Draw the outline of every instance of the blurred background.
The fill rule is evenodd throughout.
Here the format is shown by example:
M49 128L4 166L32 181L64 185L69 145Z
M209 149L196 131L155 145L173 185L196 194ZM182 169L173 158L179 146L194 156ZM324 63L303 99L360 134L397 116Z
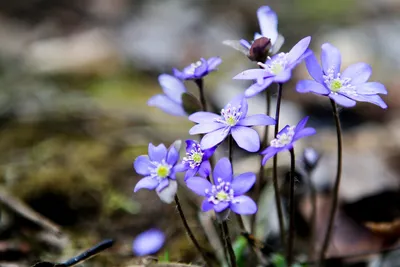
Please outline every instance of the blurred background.
M327 254L334 256L360 251L378 250L388 245L395 245L400 231L395 223L400 219L399 195L400 125L399 113L400 103L400 0L268 0L220 0L15 0L0 2L0 260L4 266L27 266L39 260L63 261L104 238L115 238L119 241L114 248L90 262L86 266L126 266L132 259L131 242L138 233L151 227L159 227L167 233L167 247L171 260L189 262L194 261L196 253L187 239L173 205L162 204L153 192L139 192L133 196L132 190L138 179L132 167L133 159L147 153L148 142L170 144L177 139L186 140L191 123L184 118L172 117L155 108L148 107L146 102L152 95L162 92L156 77L162 73L172 73L173 66L180 69L203 57L220 56L223 60L218 71L205 78L205 87L209 105L217 111L234 96L244 91L249 82L231 80L233 76L246 69L256 67L246 57L229 47L222 45L222 40L243 38L250 40L259 29L256 12L261 5L270 5L279 15L279 32L287 39L281 51L286 52L303 37L312 35L311 48L318 54L322 43L330 42L342 51L342 69L352 63L367 62L373 66L372 79L386 84L389 94L383 97L389 107L386 111L372 105L359 103L355 108L340 111L344 130L344 170L340 198L341 230L335 232L333 245ZM305 146L314 146L323 156L313 176L321 202L321 209L326 211L329 191L335 174L336 140L330 104L326 99L309 94L301 95L294 90L296 80L309 78L303 63L296 69L293 80L285 86L281 124L295 123L305 115L311 116L309 124L317 129L318 134L296 147L299 156ZM236 152L235 157L235 171L258 171L259 156ZM306 222L309 215L309 200L306 194L299 197L298 213ZM266 109L262 94L250 100L250 113L261 113ZM48 225L29 219L30 207L55 224ZM368 221L390 227L393 231L383 234L365 226ZM187 205L186 209L196 232L201 232L194 209ZM282 156L281 168L287 168L289 160ZM55 235L52 227L60 226L62 236ZM188 90L197 93L194 84L186 83ZM320 211L321 221L327 220ZM226 152L222 146L219 156Z

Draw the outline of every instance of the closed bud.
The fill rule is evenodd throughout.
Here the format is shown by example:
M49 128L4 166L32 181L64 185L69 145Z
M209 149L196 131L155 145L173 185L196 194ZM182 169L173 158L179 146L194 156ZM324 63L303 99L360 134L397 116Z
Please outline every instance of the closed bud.
M268 56L268 53L271 47L271 42L270 38L262 37L255 40L254 41L251 46L249 52L249 56L248 56L250 60L258 62L265 62Z

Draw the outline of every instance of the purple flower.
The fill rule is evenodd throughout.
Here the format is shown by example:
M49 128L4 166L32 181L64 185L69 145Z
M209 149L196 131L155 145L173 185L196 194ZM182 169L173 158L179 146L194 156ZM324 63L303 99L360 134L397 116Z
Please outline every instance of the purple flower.
M182 106L182 94L187 91L184 85L180 80L173 76L166 74L161 74L158 78L160 84L165 94L159 94L152 97L148 100L148 105L158 107L166 113L176 116L187 116L187 115Z
M137 173L144 176L136 185L134 189L134 193L141 189L155 190L155 189L161 200L167 203L171 203L173 201L177 188L177 183L175 179L175 175L177 166L175 166L179 158L179 154L177 150L173 145L168 149L162 144L155 146L150 143L148 149L148 155L142 155L136 158L134 162L134 167Z
M144 256L148 255L153 254L160 250L164 244L165 240L165 236L163 232L157 229L150 229L138 235L133 242L133 244L132 248L135 255L140 256Z
M279 35L277 27L278 27L278 18L276 13L268 6L261 6L257 11L257 16L261 32L262 33L255 33L254 37L254 41L262 37L265 37L271 40L272 45L269 51L270 54L275 54L280 49L284 42L283 36ZM252 44L242 38L239 43L244 47L249 50Z
M202 150L200 144L193 140L186 140L186 155L183 159L179 171L186 171L185 178L185 182L188 178L192 177L198 173L202 177L206 177L210 175L211 171L211 166L209 160L210 157L212 156L216 149L216 146L209 149Z
M206 197L205 198L202 204L202 211L206 212L213 209L218 213L222 213L228 209L238 214L247 215L256 213L257 209L256 203L249 197L242 195L250 190L256 181L256 177L254 173L249 172L241 174L232 179L233 175L232 170L232 166L230 162L227 158L222 158L217 163L213 172L214 186L206 179L199 177L195 177L189 178L186 182L187 186L198 195Z
M260 146L260 140L257 132L249 127L259 125L275 125L275 119L263 114L252 115L246 117L248 109L247 102L243 95L239 95L228 104L222 110L220 115L208 112L197 112L189 116L189 120L199 124L192 127L189 132L191 135L198 134L206 134L202 139L200 143L203 150L212 148L219 144L230 134L236 142L241 148L251 152L255 152L259 150Z
M206 60L202 58L198 61L186 67L181 71L178 70L174 68L173 71L175 77L182 80L194 80L203 78L205 76L211 72L217 70L217 66L223 61L218 57L211 57L210 59Z
M306 37L301 40L287 53L282 52L268 59L265 64L261 63L257 63L264 68L262 69L253 69L247 70L233 77L233 79L256 80L256 82L247 89L246 88L245 95L247 97L251 97L257 94L268 87L273 82L279 83L283 83L288 81L291 77L291 73L293 68L298 64L306 57L309 55L307 49L311 41L311 37Z
M310 127L304 128L307 122L309 117L307 116L299 122L296 126L292 126L286 125L277 135L275 139L271 140L270 146L260 153L263 155L265 155L262 161L262 164L265 165L266 161L272 157L276 154L282 151L292 149L295 142L301 138L312 135L316 133L315 129Z
M356 105L356 101L372 103L386 109L387 106L378 94L388 94L383 84L376 82L367 82L372 72L371 66L365 63L357 63L351 65L340 74L341 60L341 55L338 49L329 43L324 43L321 48L322 52L321 55L322 69L320 66L314 54L306 58L305 62L310 76L315 80L302 80L296 85L296 90L301 93L312 92L316 94L327 96L338 104L345 107L351 107Z

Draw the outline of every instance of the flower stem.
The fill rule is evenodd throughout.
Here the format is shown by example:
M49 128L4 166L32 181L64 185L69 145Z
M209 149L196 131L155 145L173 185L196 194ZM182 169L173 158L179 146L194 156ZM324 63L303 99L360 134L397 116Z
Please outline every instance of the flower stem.
M314 254L315 250L316 240L316 228L315 230L316 224L317 209L316 204L317 198L316 191L315 187L311 180L311 172L309 171L307 172L309 187L310 191L311 203L312 207L310 223L310 230L311 230L309 254L309 258L312 258Z
M209 261L209 260L205 252L200 246L194 235L189 226L185 216L182 209L182 208L178 197L176 193L175 198L175 202L177 206L178 210L180 216L187 233L189 236L189 237L193 243L196 248L200 253L207 264L207 266L213 266Z
M278 182L277 165L278 161L277 154L273 157L273 184L275 196L276 206L278 215L280 232L280 238L282 246L284 246L285 242L284 226L283 219L283 214L281 205L279 187ZM282 94L283 85L280 83L278 85L278 92L275 117L276 123L274 131L274 137L276 138L277 135L279 131L279 122L280 110Z
M206 100L204 92L204 83L202 78L194 80L197 86L198 86L199 92L200 102L202 106L202 110L205 111L207 111L207 107Z
M224 233L226 249L227 249L229 254L231 265L231 267L236 267L236 258L233 250L231 241L230 236L229 230L226 221L223 221L222 224L223 233Z
M293 251L295 228L294 222L295 216L294 196L295 182L295 157L294 148L290 149L291 166L290 177L290 189L289 202L290 216L289 233L287 251L287 258L288 266L291 266L293 261Z
M256 180L256 182L254 190L254 198L257 203L258 201L261 190L261 184L264 180L265 173L264 172L264 167L262 163L263 155L261 155L260 162L259 175L259 179ZM270 117L270 111L271 95L269 90L267 90L266 93L266 115ZM265 148L268 143L269 128L268 124L265 128L263 139L261 144L261 148ZM255 221L256 215L252 216L251 224L252 228L251 231L254 232L255 226Z
M319 266L324 259L326 250L327 250L331 237L334 220L338 202L339 189L340 185L342 168L342 141L341 126L337 107L336 103L332 100L330 100L332 107L334 117L336 126L337 138L337 168L336 179L333 191L333 197L330 212L329 220L326 234L320 254L319 259Z

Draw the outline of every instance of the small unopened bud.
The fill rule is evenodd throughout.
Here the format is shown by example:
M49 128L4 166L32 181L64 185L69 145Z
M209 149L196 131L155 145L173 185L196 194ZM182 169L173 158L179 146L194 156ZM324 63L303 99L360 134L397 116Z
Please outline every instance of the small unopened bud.
M311 172L317 165L320 158L320 155L315 149L311 148L305 148L303 152L303 160L306 171Z
M255 40L254 41L251 46L249 52L249 56L248 56L250 60L258 62L265 62L268 56L268 52L271 47L271 42L270 38L262 37Z

